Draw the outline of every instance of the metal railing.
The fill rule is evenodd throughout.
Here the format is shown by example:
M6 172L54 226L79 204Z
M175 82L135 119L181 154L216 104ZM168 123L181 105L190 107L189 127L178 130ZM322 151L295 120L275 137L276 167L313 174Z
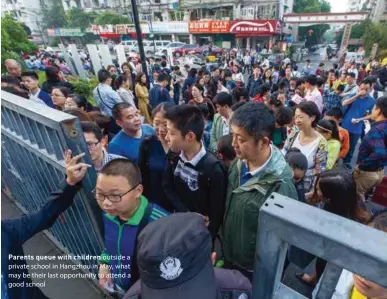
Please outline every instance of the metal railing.
M26 213L39 209L46 200L49 194L57 189L65 178L64 150L71 149L74 156L85 151L84 163L92 164L80 126L79 120L73 116L2 91L1 119L2 153L2 183L10 192L17 205ZM91 193L96 181L95 169L90 167L82 183L83 187L78 193L71 207L65 212L60 217L46 233L65 253L72 255L100 255L103 244L103 239L101 234L103 230L102 213ZM91 272L97 273L97 260L78 260L88 266Z
M387 234L383 232L294 200L277 194L273 193L261 208L259 218L256 253L256 258L253 285L253 299L292 298L306 298L294 290L281 283L281 278L288 245L294 245L327 261L327 265L320 281L314 292L317 299L331 299L343 268L387 288Z

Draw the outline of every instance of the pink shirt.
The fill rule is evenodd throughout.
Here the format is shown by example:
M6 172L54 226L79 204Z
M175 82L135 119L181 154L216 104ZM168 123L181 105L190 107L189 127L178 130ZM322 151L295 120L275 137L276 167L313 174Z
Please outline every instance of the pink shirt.
M320 92L317 87L312 91L307 91L304 98L305 98L306 101L310 101L314 102L317 106L321 114L323 110L323 101L322 96Z

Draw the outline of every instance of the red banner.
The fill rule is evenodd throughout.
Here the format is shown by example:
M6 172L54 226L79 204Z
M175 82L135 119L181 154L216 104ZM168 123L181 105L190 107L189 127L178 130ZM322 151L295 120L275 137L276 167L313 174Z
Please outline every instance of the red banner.
M189 32L192 33L229 33L230 29L230 21L218 20L214 21L210 20L202 20L200 21L193 21L189 22Z
M277 34L282 34L282 25L280 21L272 20L242 20L238 21L230 21L230 32L238 36L271 36Z

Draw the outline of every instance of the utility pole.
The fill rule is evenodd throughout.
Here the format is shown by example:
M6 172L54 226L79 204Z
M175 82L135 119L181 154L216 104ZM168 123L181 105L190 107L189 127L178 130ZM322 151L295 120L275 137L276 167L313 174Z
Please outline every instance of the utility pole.
M138 45L139 47L140 56L142 67L143 73L147 76L145 77L149 79L147 70L148 72L146 61L142 38L140 25L136 0L131 0L132 9L133 17L134 22L136 31Z

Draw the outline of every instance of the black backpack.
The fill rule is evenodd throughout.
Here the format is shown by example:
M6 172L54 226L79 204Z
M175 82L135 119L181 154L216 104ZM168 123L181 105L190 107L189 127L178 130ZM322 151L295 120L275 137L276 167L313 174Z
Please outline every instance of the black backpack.
M210 177L207 175L211 173L216 165L219 165L226 179L228 178L228 172L226 168L213 152L206 150L206 154L199 162L195 168L203 168L199 173L198 178L198 185L199 189L208 189L210 182ZM180 159L179 154L175 154L168 158L171 164L173 173L174 173L177 165Z

